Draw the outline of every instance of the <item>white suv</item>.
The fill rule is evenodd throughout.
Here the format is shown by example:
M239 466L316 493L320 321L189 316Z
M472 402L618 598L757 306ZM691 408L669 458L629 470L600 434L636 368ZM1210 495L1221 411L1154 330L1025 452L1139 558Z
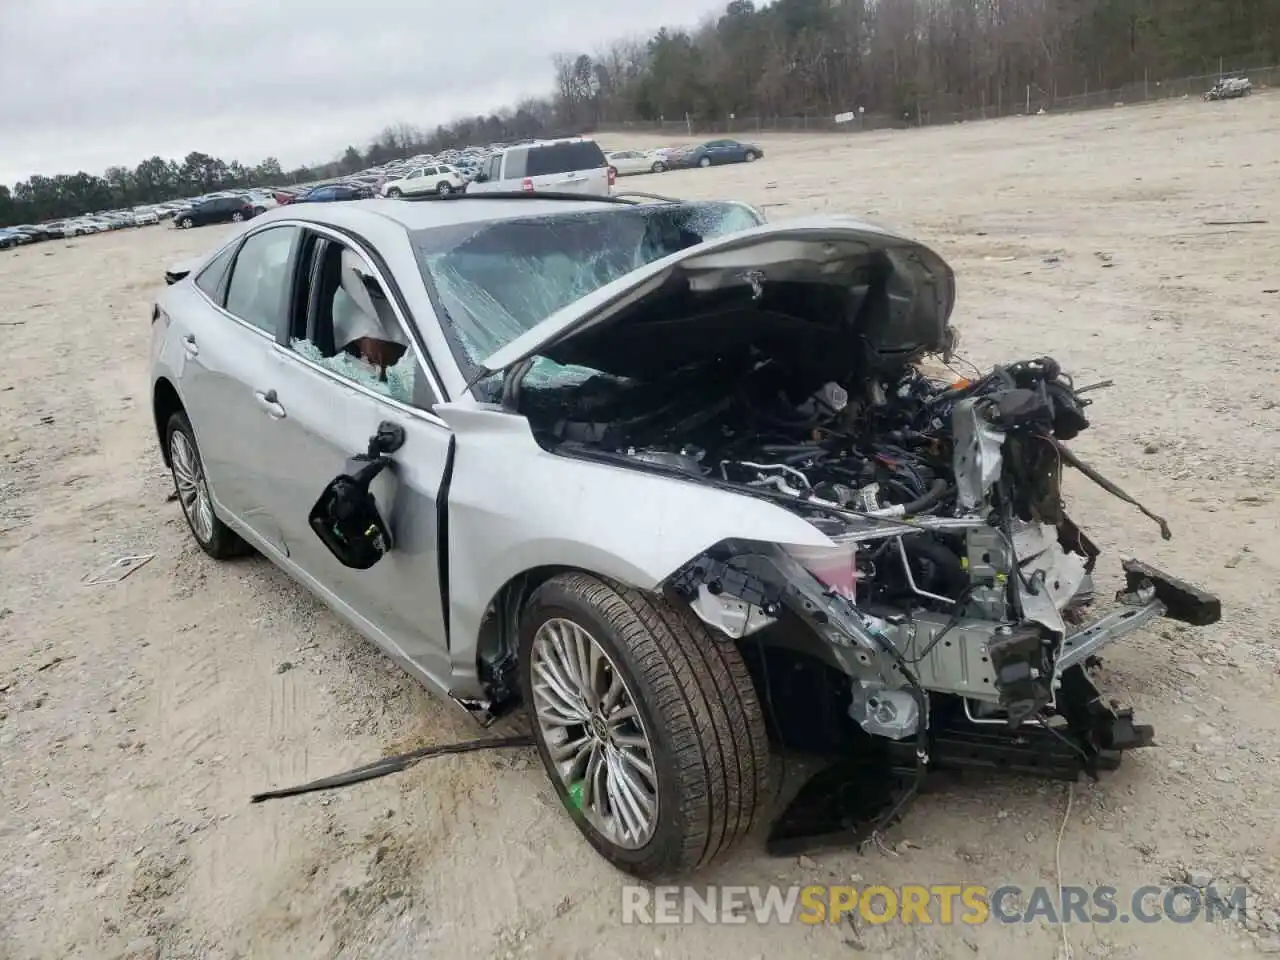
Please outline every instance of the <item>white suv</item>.
M579 193L608 196L615 181L615 175L598 143L585 137L548 141L539 141L507 147L487 159L477 177L468 187L467 193L498 192L522 192Z
M466 184L465 178L454 168L446 164L437 164L418 167L411 170L402 178L386 182L381 189L382 195L388 197L415 196L435 193L444 196L463 190Z

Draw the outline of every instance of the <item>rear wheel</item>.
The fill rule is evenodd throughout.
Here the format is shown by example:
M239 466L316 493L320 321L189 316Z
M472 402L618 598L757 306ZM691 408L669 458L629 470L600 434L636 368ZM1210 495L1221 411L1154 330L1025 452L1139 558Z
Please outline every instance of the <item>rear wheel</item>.
M245 218L243 213L239 211L235 211L231 218L233 222L242 222Z
M654 173L659 173L664 172L667 168L665 164L661 161L657 161L652 165L651 170Z
M522 692L531 712L538 751L558 796L590 844L617 867L644 880L675 876L700 868L723 855L750 831L768 803L769 753L762 712L744 662L732 643L716 638L691 612L657 597L580 573L552 577L533 594L525 608L519 633Z
M171 416L167 424L166 439L172 473L179 502L192 534L199 546L213 558L222 560L248 553L248 545L216 516L209 491L202 461L190 422L185 412L178 411Z
M452 186L446 181L441 181L437 187L437 193L441 196L449 196L452 192Z

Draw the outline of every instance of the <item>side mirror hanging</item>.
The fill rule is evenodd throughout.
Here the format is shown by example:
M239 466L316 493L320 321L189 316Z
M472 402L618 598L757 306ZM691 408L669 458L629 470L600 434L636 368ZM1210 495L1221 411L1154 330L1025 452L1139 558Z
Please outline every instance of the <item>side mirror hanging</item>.
M342 473L327 484L308 516L310 527L340 563L352 569L368 569L378 562L393 546L391 531L380 512L375 498L369 489L372 482L392 461L387 455L403 446L405 437L403 427L384 421L370 439L367 452L353 458L352 462L363 464L355 473Z
M344 566L356 569L370 569L392 546L391 532L380 514L375 498L369 490L370 482L392 461L384 456L367 463L353 475L341 474L327 484L308 517L311 528L330 551Z

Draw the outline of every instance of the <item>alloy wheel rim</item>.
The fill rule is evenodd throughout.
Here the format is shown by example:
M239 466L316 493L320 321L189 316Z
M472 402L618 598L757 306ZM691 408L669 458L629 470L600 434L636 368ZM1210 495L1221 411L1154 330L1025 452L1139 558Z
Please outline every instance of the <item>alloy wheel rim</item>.
M586 629L569 619L552 618L540 626L533 639L530 665L535 717L539 733L559 781L588 822L609 841L625 849L639 849L651 840L657 824L659 807L653 748L631 690L612 660Z
M171 459L176 488L183 511L196 537L203 543L209 543L213 533L213 513L208 488L198 456L185 435L180 431L174 431L171 443Z

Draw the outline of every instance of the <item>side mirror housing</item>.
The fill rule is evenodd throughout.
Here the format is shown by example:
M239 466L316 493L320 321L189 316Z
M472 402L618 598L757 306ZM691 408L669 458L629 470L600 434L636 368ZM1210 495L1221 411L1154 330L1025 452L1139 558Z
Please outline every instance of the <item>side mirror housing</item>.
M344 566L355 569L370 569L393 547L391 533L369 488L371 481L392 461L380 455L372 460L366 457L356 458L354 462L365 464L353 473L340 474L327 484L308 517L311 528L330 551Z

